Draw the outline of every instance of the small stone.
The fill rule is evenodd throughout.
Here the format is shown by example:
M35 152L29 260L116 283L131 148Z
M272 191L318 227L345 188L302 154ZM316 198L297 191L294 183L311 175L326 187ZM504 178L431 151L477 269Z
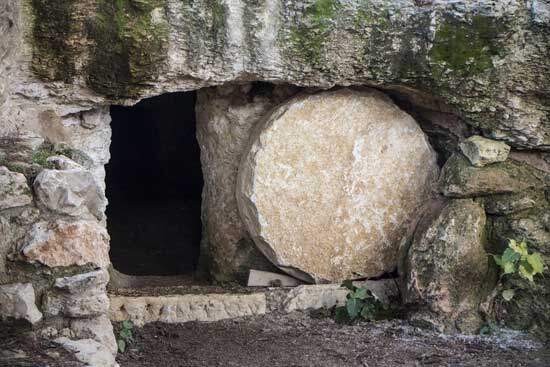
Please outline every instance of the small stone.
M346 298L349 291L337 284L323 284L319 285L303 285L293 288L287 295L283 301L282 305L285 312L290 312L298 310L318 309L325 308L331 308L335 306L341 306L345 304Z
M524 163L509 159L503 162L496 163L482 167L476 167L472 166L466 157L461 154L454 154L447 161L442 169L439 185L444 196L462 198L491 195L494 194L504 194L517 193L529 189L544 189L547 174L534 168Z
M90 317L99 316L108 312L109 306L109 300L106 291L106 286L109 278L106 270L100 270L68 277L56 279L54 289L47 292L44 297L43 304L43 311L49 316L86 317Z
M53 222L38 222L33 225L26 237L22 253L29 262L39 262L50 267L94 264L99 267L105 267L110 263L109 256L109 237L105 228L95 221L88 221L68 222L60 220Z
M55 169L60 170L83 170L84 168L83 166L66 157L62 155L55 155L57 156L52 156L47 158L47 162L51 164Z
M75 353L76 358L81 362L85 363L89 366L98 367L114 367L118 365L115 360L114 356L107 347L92 339L71 340L65 337L62 337L54 340L68 351Z
M35 296L34 289L31 283L16 283L14 284L0 285L0 319L4 320L11 319L19 320L22 319L34 324L42 319L42 314L38 309L35 302Z
M510 151L510 147L506 143L489 139L479 136L472 136L459 145L462 152L469 160L471 164L477 167L482 167L492 163L501 162L506 160Z
M44 169L36 178L33 186L39 202L44 207L53 212L66 215L82 217L89 213L99 220L103 219L105 209L107 202L103 191L91 172L86 170L80 169L58 170Z
M76 319L71 322L71 329L77 338L82 339L90 338L102 344L115 356L117 352L117 344L112 325L109 319L106 315L102 315L95 318Z
M0 166L0 210L28 205L32 202L32 196L31 191L23 174L15 172L12 172L4 166Z
M430 197L439 172L436 162L436 156L426 137L414 119L396 106L386 95L373 90L357 91L342 89L310 95L301 95L280 106L257 127L250 140L250 146L240 166L237 187L237 199L240 215L256 245L272 263L291 275L306 282L337 282L358 276L373 277L395 269L399 244L410 236L410 228Z
M403 278L403 292L404 303L417 310L411 318L426 322L444 332L454 332L475 333L481 325L479 306L487 291L489 257L484 248L485 228L486 217L483 208L471 199L457 199L444 204L440 210L436 210L419 224L412 244L406 253L404 263L400 271Z

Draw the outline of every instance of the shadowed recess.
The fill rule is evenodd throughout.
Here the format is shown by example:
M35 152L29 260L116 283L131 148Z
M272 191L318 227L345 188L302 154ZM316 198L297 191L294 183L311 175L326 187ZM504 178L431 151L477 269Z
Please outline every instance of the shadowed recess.
M201 236L201 223L200 214L203 180L200 162L200 150L196 138L195 109L195 92L167 94L144 100L132 107L113 106L111 110L112 127L111 159L106 168L106 180L109 203L107 210L108 231L111 237L111 260L115 268L124 273L134 275L163 275L190 274L195 271L198 261Z

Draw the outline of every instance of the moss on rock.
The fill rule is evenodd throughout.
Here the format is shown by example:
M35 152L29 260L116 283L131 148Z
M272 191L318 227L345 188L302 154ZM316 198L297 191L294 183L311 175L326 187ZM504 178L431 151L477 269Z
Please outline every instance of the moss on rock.
M71 34L74 30L75 22L73 17L75 4L78 0L32 0L31 2L34 21L32 30L33 56L31 65L34 72L40 77L50 81L63 81L69 83L71 82L76 73L74 54L74 47L70 41Z
M156 79L163 68L167 55L168 26L163 18L165 0L99 0L97 13L93 21L89 25L89 33L95 44L88 71L89 75L88 80L90 87L96 91L112 97L134 97L139 95L142 86Z

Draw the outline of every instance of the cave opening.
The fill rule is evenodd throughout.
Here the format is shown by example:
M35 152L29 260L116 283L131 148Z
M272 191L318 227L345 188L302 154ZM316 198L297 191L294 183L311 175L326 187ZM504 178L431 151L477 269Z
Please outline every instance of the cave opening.
M166 94L144 100L133 106L111 106L112 124L111 158L106 167L106 191L109 202L107 210L107 225L111 240L110 256L114 268L120 272L130 275L192 275L197 269L199 259L202 230L201 217L201 199L203 180L200 158L200 150L196 137L195 104L196 92Z

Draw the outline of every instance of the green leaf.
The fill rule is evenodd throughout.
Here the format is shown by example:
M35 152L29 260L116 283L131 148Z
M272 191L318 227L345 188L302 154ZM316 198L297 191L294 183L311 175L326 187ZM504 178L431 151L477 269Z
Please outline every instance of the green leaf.
M366 298L367 298L368 292L369 291L365 288L358 288L354 293L353 297L356 298L363 300Z
M516 270L514 263L510 262L506 262L505 264L504 262L503 270L504 274L510 274L515 272Z
M363 308L361 312L361 315L364 319L369 320L375 320L376 318L378 309L374 303L366 303Z
M133 327L133 322L129 320L124 320L122 323L122 327L125 329L132 329Z
M514 296L515 295L515 291L512 289L502 290L502 296L506 301L510 301Z
M533 275L533 270L530 264L526 262L522 262L519 266L519 272L520 276L524 278L529 280L530 282L534 282Z
M504 263L513 263L520 259L521 255L510 248L507 248L504 252L501 258L503 264Z
M522 257L524 257L528 255L527 245L523 240L521 243L517 244L518 243L514 240L510 240L508 245L510 249L511 249L516 253Z
M357 318L360 312L363 305L363 301L356 298L352 298L347 301L346 306L347 311L350 318L353 319Z
M352 280L347 279L346 281L345 279L341 285L341 287L343 287L353 291L355 289L355 285L354 287Z
M118 349L120 353L124 353L126 349L126 342L124 340L120 339L116 341L118 342L117 343Z
M542 258L540 254L541 253L534 253L529 255L528 255L526 259L527 261L531 266L533 270L533 275L542 273L544 269L544 266Z

